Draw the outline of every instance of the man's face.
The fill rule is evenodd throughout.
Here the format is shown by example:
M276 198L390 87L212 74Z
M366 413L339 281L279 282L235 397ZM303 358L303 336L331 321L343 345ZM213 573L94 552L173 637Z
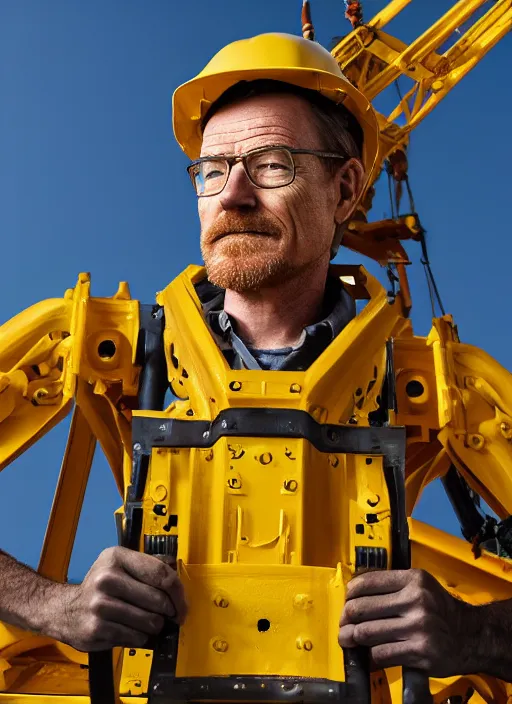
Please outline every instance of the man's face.
M257 188L249 180L240 161L233 166L227 183L221 194L199 198L198 208L201 226L201 249L209 280L222 287L241 292L269 287L299 275L317 263L328 262L336 222L340 214L340 175L332 176L318 157L311 155L294 155L296 166L295 180L290 185L274 189ZM270 94L245 99L223 108L208 121L204 131L201 156L239 155L260 147L275 145L323 151L309 104L300 97L287 94Z

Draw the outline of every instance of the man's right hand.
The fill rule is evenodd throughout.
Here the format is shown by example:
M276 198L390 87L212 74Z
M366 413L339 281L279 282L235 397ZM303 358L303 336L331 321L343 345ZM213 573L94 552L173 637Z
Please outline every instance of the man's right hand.
M102 552L89 571L81 585L66 585L65 589L56 591L57 603L52 603L52 636L82 651L90 652L107 649L115 646L134 647L143 647L150 636L157 635L161 630L167 618L183 624L187 609L183 588L175 569L155 557L120 547L112 547Z

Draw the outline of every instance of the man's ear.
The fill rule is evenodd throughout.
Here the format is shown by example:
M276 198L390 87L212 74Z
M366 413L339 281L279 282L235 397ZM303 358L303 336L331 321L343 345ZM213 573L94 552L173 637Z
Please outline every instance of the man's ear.
M360 160L352 157L338 172L337 177L338 193L339 197L335 212L335 221L338 225L347 221L352 214L360 197L364 185L365 177L365 173L364 168Z

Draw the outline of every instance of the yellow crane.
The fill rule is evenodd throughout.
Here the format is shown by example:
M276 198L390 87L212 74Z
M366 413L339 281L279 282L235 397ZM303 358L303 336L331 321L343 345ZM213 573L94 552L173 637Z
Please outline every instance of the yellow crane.
M205 275L201 267L190 267L158 295L157 305L141 306L123 282L112 298L92 298L86 273L61 299L42 301L0 327L0 470L9 464L74 408L69 436L38 570L48 578L65 582L75 533L96 443L105 453L125 504L115 515L124 544L138 550L178 541L179 570L193 608L180 633L179 655L173 675L193 689L179 691L178 701L231 699L240 691L242 700L259 700L309 699L303 675L320 683L345 681L342 653L331 636L344 600L344 586L359 564L385 568L389 557L401 552L392 531L405 517L391 489L399 484L401 467L395 456L404 456L407 516L411 514L424 485L443 476L470 543L409 519L413 564L425 568L471 604L512 597L512 561L487 549L489 537L504 537L512 507L512 376L483 351L460 342L451 316L435 317L429 338L415 337L408 317L411 304L405 271L408 259L400 240L423 238L416 212L371 224L365 215L371 206L371 190L363 208L349 227L345 242L350 248L396 269L400 289L391 295L361 266L338 266L352 296L367 301L365 309L306 372L270 372L229 369L204 325L195 285ZM388 117L380 114L380 159L397 183L407 184L406 151L410 132L512 27L512 0L462 0L409 46L382 30L412 0L395 0L365 24L355 2L346 7L354 29L333 48L333 55L348 77L372 100L402 75L415 82ZM88 700L88 656L61 643L0 623L0 702L78 704ZM165 684L151 651L118 649L114 655L114 681L121 702L156 701ZM435 701L507 702L512 695L512 686L483 675L429 681ZM400 668L373 674L371 702L402 701L402 682ZM497 514L501 523L479 523L471 492L479 494ZM264 425L268 409L279 409L279 432L268 427L263 437L254 437L249 428L256 420ZM273 618L282 625L266 654L257 643ZM383 430L370 427L369 413L387 413ZM257 590L265 611L259 612L256 630L251 588ZM293 585L289 600L275 597L277 585ZM167 382L179 399L162 409ZM439 48L458 28L461 36L444 54ZM466 31L459 30L482 8L488 10ZM325 471L326 481L319 486L309 471ZM278 664L266 680L269 652ZM337 536L329 543L318 539L329 529ZM244 648L229 647L244 633ZM357 436L354 453L345 448ZM394 386L398 411L389 395Z
M459 1L420 36L408 45L386 32L384 28L414 0L393 0L367 23L354 21L354 30L338 42L332 52L345 74L372 101L403 76L414 83L405 94L399 96L398 102L389 115L378 114L380 133L380 158L382 165L387 161L388 170L400 194L403 183L407 184L407 161L406 152L411 132L510 30L512 19L511 3L507 0L492 2L485 0ZM377 261L384 266L391 262L396 266L407 307L411 305L405 267L409 259L399 240L412 239L424 243L422 229L416 214L412 213L381 222L367 223L364 215L351 224L344 238L344 245ZM441 47L454 36L458 37L447 50L440 54ZM363 211L371 208L372 190L362 207ZM358 1L350 4L357 13ZM395 205L398 212L400 201L400 197Z

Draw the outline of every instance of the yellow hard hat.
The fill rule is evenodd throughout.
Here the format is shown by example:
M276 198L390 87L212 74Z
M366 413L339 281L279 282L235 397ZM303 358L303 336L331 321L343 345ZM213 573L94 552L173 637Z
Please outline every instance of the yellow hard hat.
M272 79L314 90L336 103L342 103L357 120L363 131L363 152L362 157L368 183L375 168L378 151L378 125L375 113L369 101L342 73L334 57L318 43L293 35L281 33L268 33L247 39L236 41L222 48L196 77L178 87L173 96L173 128L178 144L191 159L199 158L202 140L201 123L212 104L228 89L240 81L251 81L259 79Z

